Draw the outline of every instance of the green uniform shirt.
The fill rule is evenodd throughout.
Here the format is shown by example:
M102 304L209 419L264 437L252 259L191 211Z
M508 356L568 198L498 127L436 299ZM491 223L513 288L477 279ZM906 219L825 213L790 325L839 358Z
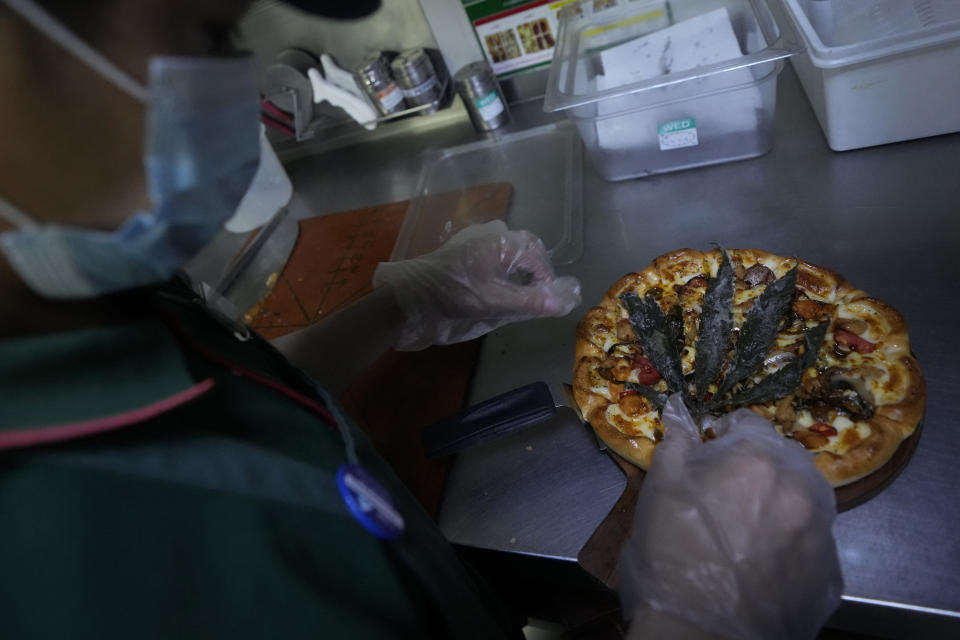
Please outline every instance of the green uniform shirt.
M212 319L183 284L170 284L132 297L145 310L142 322L0 342L0 638L486 638L516 636L496 602L477 585L427 515L331 400L257 335L243 341ZM389 490L406 524L399 539L387 542L374 537L347 512L334 483L335 471L353 456Z

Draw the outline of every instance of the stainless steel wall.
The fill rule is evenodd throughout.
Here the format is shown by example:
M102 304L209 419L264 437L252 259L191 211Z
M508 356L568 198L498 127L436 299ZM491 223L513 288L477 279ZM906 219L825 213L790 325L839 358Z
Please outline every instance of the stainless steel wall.
M374 49L397 50L420 46L439 49L450 73L471 62L483 59L483 54L460 0L382 0L382 7L374 14L362 20L340 21L310 16L273 0L258 0L241 23L241 41L254 52L261 73L274 59L278 52L289 47L301 47L317 53L328 52L343 66L350 69L358 63L366 52ZM542 96L547 74L542 70L515 75L502 83L509 102L516 102Z
M484 59L484 55L462 4L461 0L420 0L423 11L437 42L448 68L452 73L469 63Z
M383 0L381 8L369 17L357 20L342 21L312 16L272 0L260 0L254 4L241 23L240 30L242 44L254 52L260 72L273 61L279 51L291 47L301 47L318 54L325 52L333 55L343 67L351 69L360 62L365 53L371 50L400 50L413 47L438 47L435 39L418 0ZM459 0L444 0L457 3Z

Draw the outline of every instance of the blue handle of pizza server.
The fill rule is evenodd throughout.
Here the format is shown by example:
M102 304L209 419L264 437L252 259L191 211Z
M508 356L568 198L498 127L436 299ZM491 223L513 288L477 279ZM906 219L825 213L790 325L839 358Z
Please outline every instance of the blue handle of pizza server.
M532 426L553 416L556 407L547 385L542 382L535 382L504 393L470 407L453 416L427 426L422 432L422 442L427 458L437 458L452 454L485 441Z

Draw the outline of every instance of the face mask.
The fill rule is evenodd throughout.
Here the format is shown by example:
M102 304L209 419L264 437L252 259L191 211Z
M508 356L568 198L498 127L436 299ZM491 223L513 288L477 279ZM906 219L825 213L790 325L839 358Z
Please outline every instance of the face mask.
M137 213L113 233L67 226L34 224L28 216L0 198L0 214L19 229L0 235L0 247L10 265L33 291L48 298L71 299L94 297L167 280L183 264L211 240L234 213L257 168L259 160L259 106L251 58L155 58L150 61L145 166L149 194L154 206L152 213ZM43 27L43 31L64 45L58 35ZM88 59L66 47L87 63ZM17 0L19 5L35 5Z

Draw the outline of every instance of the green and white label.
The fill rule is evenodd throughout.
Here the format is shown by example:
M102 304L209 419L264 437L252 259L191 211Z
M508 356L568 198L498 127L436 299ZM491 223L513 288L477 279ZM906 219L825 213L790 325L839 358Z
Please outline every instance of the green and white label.
M504 107L496 90L490 91L486 96L479 98L474 101L477 108L481 116L484 121L489 121L499 115L504 111Z
M674 149L699 145L695 119L691 118L685 118L661 124L658 128L658 132L660 149L664 151Z

